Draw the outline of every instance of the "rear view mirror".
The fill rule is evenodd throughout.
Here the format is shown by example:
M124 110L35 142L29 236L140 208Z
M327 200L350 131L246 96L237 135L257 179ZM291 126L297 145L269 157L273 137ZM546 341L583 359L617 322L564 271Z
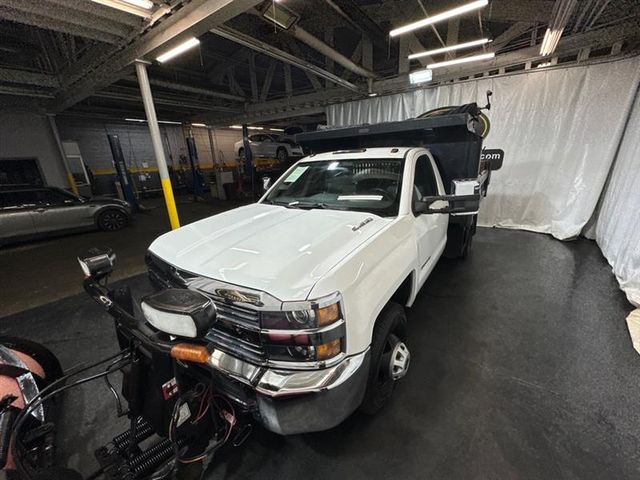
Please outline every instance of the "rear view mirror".
M417 214L441 214L445 213L455 215L467 215L476 214L479 209L481 194L481 183L476 179L457 179L452 182L452 195L431 196L427 196L414 203L414 212ZM437 202L448 202L448 204L438 205L433 205Z
M86 277L99 280L110 274L115 266L116 256L112 249L108 248L94 248L96 247L90 249L84 254L78 257L78 260L82 270Z

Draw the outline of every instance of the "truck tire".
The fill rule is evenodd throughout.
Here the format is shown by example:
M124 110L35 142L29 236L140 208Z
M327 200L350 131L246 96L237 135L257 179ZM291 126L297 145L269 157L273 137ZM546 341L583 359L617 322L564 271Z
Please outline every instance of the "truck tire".
M403 307L398 304L390 302L383 310L379 316L374 328L371 351L370 369L364 398L360 408L363 413L371 415L379 411L389 400L395 388L396 383L407 371L410 358L408 350L401 339L406 326L406 316ZM391 365L395 355L405 356L401 370L393 369Z

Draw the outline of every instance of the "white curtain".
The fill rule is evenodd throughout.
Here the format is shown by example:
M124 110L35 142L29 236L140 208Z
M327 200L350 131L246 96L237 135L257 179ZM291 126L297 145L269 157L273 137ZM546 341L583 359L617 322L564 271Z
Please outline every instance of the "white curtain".
M631 303L640 307L640 95L636 101L623 138L600 205L595 224L595 237L604 255L612 266L613 271Z
M326 109L329 126L340 126L408 119L439 106L464 104L475 101L484 106L486 90L492 90L491 131L484 143L485 148L501 148L506 152L503 168L493 173L488 197L484 200L479 217L479 224L548 233L559 239L569 239L578 236L592 216L601 196L600 208L591 229L629 299L636 305L640 304L640 100L634 101L640 80L640 57L586 66L552 70L535 70L519 75L489 78L330 106Z

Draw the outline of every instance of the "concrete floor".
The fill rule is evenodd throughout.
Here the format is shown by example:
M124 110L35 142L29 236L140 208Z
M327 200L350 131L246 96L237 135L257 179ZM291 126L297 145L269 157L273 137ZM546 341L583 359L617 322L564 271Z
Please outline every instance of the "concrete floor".
M637 404L640 393L640 359L632 347L623 317L631 310L596 245L588 240L561 243L545 235L505 230L479 229L471 256L464 262L440 261L409 314L411 371L399 384L391 404L373 418L355 414L338 427L326 432L281 438L258 427L244 446L220 450L206 475L207 479L327 479L416 478L463 479L631 479L640 477L640 416ZM111 320L83 293L0 320L0 333L25 336L50 346L66 367L116 350ZM67 395L60 433L60 451L63 461L89 472L93 450L119 429L122 422L114 421L114 402L101 382ZM138 295L149 288L143 275L128 280Z
M81 274L76 259L78 255L92 247L101 246L111 247L117 254L118 268L113 280L125 278L145 271L144 255L148 247L153 240L170 229L163 199L155 198L142 201L148 210L143 213L136 214L132 223L120 232L107 232L97 231L80 234L73 234L0 248L0 317L48 303L83 291L80 280ZM240 205L236 202L211 201L206 203L194 203L186 197L177 197L177 203L180 220L183 225Z

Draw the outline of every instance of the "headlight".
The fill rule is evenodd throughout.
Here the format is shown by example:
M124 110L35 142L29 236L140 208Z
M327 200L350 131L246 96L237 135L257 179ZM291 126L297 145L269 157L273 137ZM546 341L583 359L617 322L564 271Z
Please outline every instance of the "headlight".
M282 305L282 311L264 312L262 316L262 324L263 328L272 329L309 329L325 327L341 319L342 319L341 296L337 292L326 297L306 302L284 302Z
M203 336L212 326L216 317L216 308L212 301L201 293L185 289L166 289L146 297L142 300L141 307L146 320L155 328L167 334L183 337L194 338Z
M262 312L262 341L266 346L270 360L295 361L324 361L335 357L346 350L346 330L343 312L341 295L337 292L326 297L306 302L283 302L282 311Z

